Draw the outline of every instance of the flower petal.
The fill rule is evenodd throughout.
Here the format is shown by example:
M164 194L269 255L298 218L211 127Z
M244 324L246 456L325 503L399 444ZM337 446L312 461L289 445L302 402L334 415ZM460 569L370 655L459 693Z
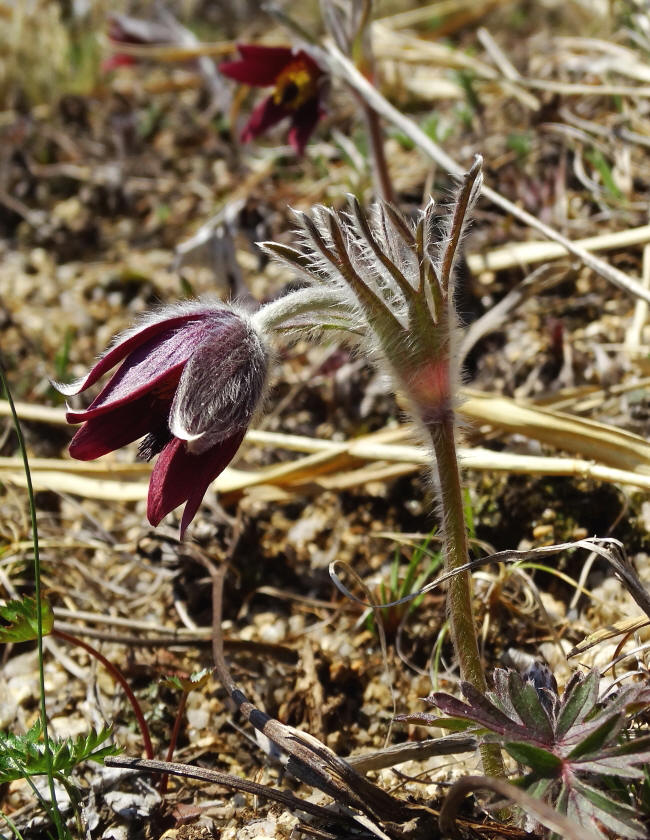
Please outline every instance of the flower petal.
M266 379L268 361L267 352L257 331L242 317L222 326L194 352L184 369L173 402L170 415L170 429L175 436L190 442L189 449L196 453L205 451L218 442L235 434L248 426L262 398Z
M314 131L318 122L324 113L320 107L318 98L315 97L309 100L294 112L292 119L292 124L288 136L289 142L299 156L303 156L308 139Z
M180 536L183 537L186 529L194 517L211 482L221 473L234 457L242 442L245 432L242 431L200 455L194 455L187 451L185 442L176 438L165 447L159 456L151 476L149 487L147 517L152 526L156 527L165 516L183 502L187 502L181 522Z
M159 310L149 314L133 327L118 336L113 344L85 376L72 383L53 383L54 387L61 393L67 396L78 394L97 382L101 376L115 366L128 355L147 341L167 330L176 329L187 321L208 318L226 308L217 304L203 301L190 301L160 308Z
M241 134L241 138L243 142L248 142L266 131L291 113L292 112L283 105L275 103L273 97L269 96L260 103L253 111Z
M271 86L278 75L293 58L293 53L291 49L286 47L272 47L257 45L237 45L242 60L220 63L219 70L222 74L237 81L254 86Z
M121 405L109 412L88 421L76 433L70 444L69 451L73 458L84 461L91 460L122 447L141 437L161 424L166 423L169 410L169 402L165 405L155 401L150 394L146 394L137 399Z
M184 321L181 325L168 329L141 345L131 352L100 393L86 410L78 412L68 411L66 417L69 423L84 422L112 410L117 406L136 399L144 393L154 390L159 398L166 396L171 400L176 383L185 364L195 350L208 338L214 335L223 324L239 318L232 311L224 309L212 313L210 317Z

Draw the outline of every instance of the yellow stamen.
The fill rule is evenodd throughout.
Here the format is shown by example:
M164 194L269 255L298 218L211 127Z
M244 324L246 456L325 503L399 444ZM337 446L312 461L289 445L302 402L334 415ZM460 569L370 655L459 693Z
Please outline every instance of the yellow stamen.
M277 105L281 105L290 110L295 110L317 95L317 72L302 58L297 58L285 67L276 79L273 95L273 100Z

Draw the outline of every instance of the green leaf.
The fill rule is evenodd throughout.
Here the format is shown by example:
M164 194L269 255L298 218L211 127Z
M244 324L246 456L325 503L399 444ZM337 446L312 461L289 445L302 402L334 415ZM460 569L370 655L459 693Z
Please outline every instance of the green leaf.
M507 742L503 746L511 756L520 763L530 767L537 775L545 777L554 777L559 775L562 769L563 763L561 759L545 749L529 744L518 742Z
M214 669L209 668L205 668L193 673L187 677L181 677L177 675L166 676L162 681L170 687L177 690L187 692L201 688L206 684Z
M40 719L24 734L0 733L0 784L27 777L48 774L48 761L42 736L42 728ZM52 757L53 773L60 775L67 775L81 762L90 760L101 763L106 755L115 755L121 751L113 745L101 746L110 736L112 731L109 727L97 731L92 729L89 733L72 738L57 740L50 739L50 746Z
M0 619L5 623L0 626L0 642L6 643L31 641L37 638L37 606L35 598L25 597L20 600L12 600L0 607ZM52 632L54 619L50 604L43 598L41 602L43 622L43 635L47 635Z
M615 714L604 720L602 724L592 731L573 748L567 755L567 759L577 759L583 756L591 755L600 750L617 735L624 724L625 720L623 714Z
M637 810L619 800L613 799L601 790L574 779L571 786L571 804L567 811L568 817L580 815L579 821L586 826L593 826L593 820L597 819L607 828L620 837L641 840L647 836L642 824L637 820Z
M524 682L520 675L515 671L511 671L508 680L510 698L515 709L523 724L531 730L531 734L538 740L542 740L547 743L554 743L554 733L547 713L541 703L537 690L531 682Z
M584 719L594 707L598 698L599 675L598 671L594 669L583 679L579 673L571 679L562 698L561 706L556 725L556 738L561 739L576 722Z
M591 760L586 760L573 763L574 772L579 773L588 773L603 776L610 776L626 778L643 778L644 774L642 770L633 766L622 759L618 758L602 758L596 757ZM640 757L639 762L648 761L649 759L646 755L645 759Z
M624 742L599 753L599 758L620 757L625 757L628 762L633 764L642 763L650 763L650 735L646 735L641 737L631 737Z
M538 778L533 774L528 774L526 777L514 782L525 789L531 795L537 798L541 799L545 798L555 780L551 778Z

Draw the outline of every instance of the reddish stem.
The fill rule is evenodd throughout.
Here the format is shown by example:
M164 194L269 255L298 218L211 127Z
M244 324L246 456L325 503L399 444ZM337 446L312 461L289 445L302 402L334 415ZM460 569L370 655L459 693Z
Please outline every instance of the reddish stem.
M145 751L148 759L154 759L154 753L148 726L140 705L136 697L124 676L117 667L95 648L86 642L64 631L53 628L51 635L85 650L99 661L122 687L132 707L141 732Z
M179 704L174 724L166 757L166 762L171 762L174 753L187 700L189 693L187 689L183 691ZM159 787L159 791L163 796L166 792L168 781L168 774L164 774L161 778Z

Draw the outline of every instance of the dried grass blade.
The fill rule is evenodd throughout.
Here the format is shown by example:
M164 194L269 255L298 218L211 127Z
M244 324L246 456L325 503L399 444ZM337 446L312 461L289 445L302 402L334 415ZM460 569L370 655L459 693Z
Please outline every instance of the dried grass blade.
M468 254L467 263L472 273L478 274L484 271L500 271L511 267L539 263L566 257L566 249L555 242L541 241L514 242L495 249L485 254ZM643 226L576 240L573 244L590 252L623 249L636 245L644 245L650 241L650 225Z
M606 627L600 628L587 636L566 654L568 658L581 654L593 647L601 643L609 640L617 636L634 632L650 625L650 619L644 615L640 615L630 617L617 621Z
M573 451L596 462L620 469L650 474L650 445L641 437L606 424L546 408L523 404L507 398L465 389L466 400L459 408L464 416L480 422L487 423L510 433L518 433L564 450Z

